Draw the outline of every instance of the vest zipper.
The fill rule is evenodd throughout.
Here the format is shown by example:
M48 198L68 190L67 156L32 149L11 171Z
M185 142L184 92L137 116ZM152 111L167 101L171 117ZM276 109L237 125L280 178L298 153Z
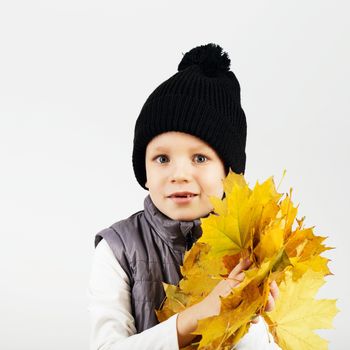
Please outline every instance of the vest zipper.
M189 250L192 246L194 242L194 240L192 234L192 230L190 230L187 234L185 238L186 238L186 250Z

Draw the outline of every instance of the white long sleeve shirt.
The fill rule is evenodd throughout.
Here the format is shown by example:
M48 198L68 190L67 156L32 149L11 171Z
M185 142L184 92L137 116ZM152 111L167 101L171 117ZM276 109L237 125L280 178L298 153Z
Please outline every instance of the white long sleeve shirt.
M152 350L179 350L176 324L178 313L168 319L138 334L136 330L131 308L131 294L129 280L125 272L114 255L107 242L103 239L97 246L94 252L93 260L89 283L87 290L88 304L88 309L90 317L90 350L131 350L135 349ZM281 349L274 342L265 322L262 317L257 324L252 324L248 332L236 346L236 350L274 350Z

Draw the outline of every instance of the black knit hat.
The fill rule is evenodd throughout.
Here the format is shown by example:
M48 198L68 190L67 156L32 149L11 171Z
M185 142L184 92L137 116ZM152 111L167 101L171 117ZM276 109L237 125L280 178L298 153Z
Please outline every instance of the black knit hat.
M240 85L235 75L230 69L230 60L226 52L222 53L223 49L218 45L211 43L195 47L185 54L178 66L178 72L162 83L154 90L143 105L135 125L132 158L134 173L139 184L145 189L146 177L145 158L147 145L155 136L168 131L181 131L198 137L210 145L217 153L224 163L227 175L229 167L236 173L244 175L246 159L245 151L247 126L245 115L240 103Z

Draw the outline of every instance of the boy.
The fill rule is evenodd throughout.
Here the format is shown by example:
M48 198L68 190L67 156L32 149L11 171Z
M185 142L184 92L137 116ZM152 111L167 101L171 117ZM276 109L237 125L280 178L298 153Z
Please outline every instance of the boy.
M136 178L139 184L149 192L144 201L144 209L98 233L95 239L95 252L89 288L89 308L92 328L90 346L91 350L142 349L178 349L191 343L195 337L190 334L196 327L198 320L220 313L220 296L226 296L244 277L243 270L249 267L250 261L242 261L230 273L230 279L220 281L208 296L200 302L159 324L153 309L159 309L165 295L161 282L177 284L181 278L180 271L184 254L201 235L200 218L208 216L213 210L208 196L213 195L220 198L224 195L222 182L230 168L237 173L244 173L245 168L246 122L245 115L240 103L240 86L234 74L229 70L230 62L227 53L222 54L222 48L214 43L196 47L185 54L178 67L178 72L164 82L154 90L145 103L136 122L132 160ZM255 320L249 331L236 348L241 349L279 349L268 332L264 321ZM268 311L273 307L278 290L276 285L272 283Z

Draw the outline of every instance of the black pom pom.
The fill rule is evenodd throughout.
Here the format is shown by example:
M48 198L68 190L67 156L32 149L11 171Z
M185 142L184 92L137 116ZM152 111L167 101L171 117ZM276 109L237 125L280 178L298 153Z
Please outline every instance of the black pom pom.
M223 51L222 47L213 43L209 43L209 44L198 46L185 53L181 61L178 66L178 71L183 70L190 66L195 65L199 65L203 73L209 76L216 76L220 72L225 72L229 71L230 67L230 60L227 53Z

